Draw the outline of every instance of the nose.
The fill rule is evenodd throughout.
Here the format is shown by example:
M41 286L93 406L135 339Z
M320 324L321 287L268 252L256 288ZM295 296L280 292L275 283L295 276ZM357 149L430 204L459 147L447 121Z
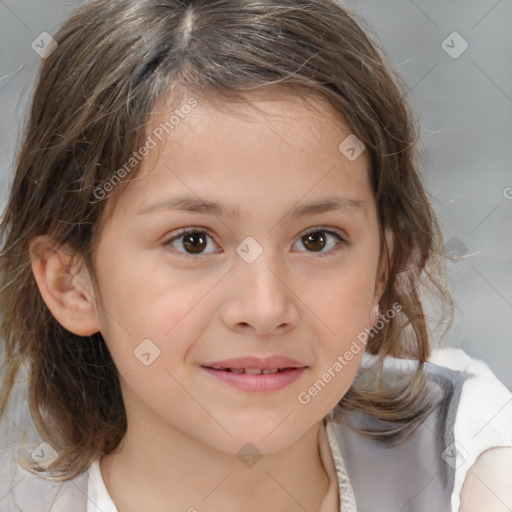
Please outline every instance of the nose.
M293 283L285 275L282 269L278 269L275 264L271 267L268 260L263 255L254 262L249 264L243 261L238 261L231 276L229 300L225 303L222 315L223 321L228 328L240 332L251 332L258 335L281 334L289 331L295 328L299 322L300 316L297 306L298 299L293 290Z

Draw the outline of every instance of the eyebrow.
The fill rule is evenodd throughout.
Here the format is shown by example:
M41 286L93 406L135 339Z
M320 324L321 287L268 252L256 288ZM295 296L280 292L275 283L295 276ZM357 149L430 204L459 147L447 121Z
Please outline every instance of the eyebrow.
M180 197L169 198L146 206L139 211L137 215L169 210L175 210L190 213L213 215L219 217L225 217L237 220L240 215L240 206L226 205L189 196L182 196ZM346 196L333 196L309 203L301 204L296 203L285 215L289 215L295 218L298 217L316 215L331 211L340 211L350 215L357 214L366 215L366 206L364 201Z

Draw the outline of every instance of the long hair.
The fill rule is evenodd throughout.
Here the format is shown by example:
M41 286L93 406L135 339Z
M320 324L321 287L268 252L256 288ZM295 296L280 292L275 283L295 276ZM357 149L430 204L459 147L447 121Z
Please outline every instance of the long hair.
M187 90L189 97L208 95L232 100L261 87L284 87L305 97L318 96L330 104L365 146L370 162L370 182L377 203L382 250L388 255L387 284L379 304L383 313L400 304L400 311L367 340L366 351L381 359L388 355L418 359L418 370L406 387L367 390L352 386L338 406L347 411L361 411L408 428L427 414L422 366L429 354L429 338L420 292L429 288L444 306L453 306L443 282L441 231L424 190L416 158L417 129L406 99L406 87L390 68L384 55L348 11L332 0L92 0L79 7L54 37L58 45L41 66L2 227L4 242L1 257L0 311L4 354L3 381L0 394L0 412L4 411L21 364L29 362L28 397L31 414L41 436L59 451L59 457L50 467L65 480L85 470L95 456L113 451L126 433L126 420L118 374L100 332L86 338L70 333L53 318L37 288L29 260L29 241L38 235L48 235L59 245L67 244L90 264L98 227L106 206L136 172L136 168L105 200L98 198L98 190L107 190L105 185L144 142L146 124L158 98L169 93L179 107ZM389 252L384 235L386 227L393 233L394 249Z

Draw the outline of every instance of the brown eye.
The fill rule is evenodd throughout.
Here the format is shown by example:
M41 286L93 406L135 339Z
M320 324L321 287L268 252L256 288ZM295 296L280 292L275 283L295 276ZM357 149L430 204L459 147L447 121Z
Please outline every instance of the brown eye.
M316 229L311 229L300 237L295 243L293 247L294 251L313 253L315 257L320 257L333 255L349 244L342 236L335 231L330 229L317 227Z
M174 252L182 253L181 255L193 258L195 257L212 254L219 251L215 251L216 245L212 237L207 232L193 229L188 229L190 230L182 231L165 243L165 245L172 247Z
M187 252L194 254L199 254L204 251L207 245L207 241L205 233L195 232L197 233L190 233L184 236L183 237L183 246Z
M326 237L324 232L318 232L310 233L302 237L303 246L307 249L316 252L322 251L326 244Z

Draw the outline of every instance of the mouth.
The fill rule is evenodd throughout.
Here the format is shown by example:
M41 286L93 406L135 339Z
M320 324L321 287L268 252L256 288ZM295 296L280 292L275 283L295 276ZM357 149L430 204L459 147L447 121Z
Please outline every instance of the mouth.
M286 387L296 380L308 367L308 366L297 361L283 356L274 356L264 359L249 357L227 360L216 362L208 363L201 366L206 372L217 379L214 379L244 392L257 393L261 393L275 391Z

